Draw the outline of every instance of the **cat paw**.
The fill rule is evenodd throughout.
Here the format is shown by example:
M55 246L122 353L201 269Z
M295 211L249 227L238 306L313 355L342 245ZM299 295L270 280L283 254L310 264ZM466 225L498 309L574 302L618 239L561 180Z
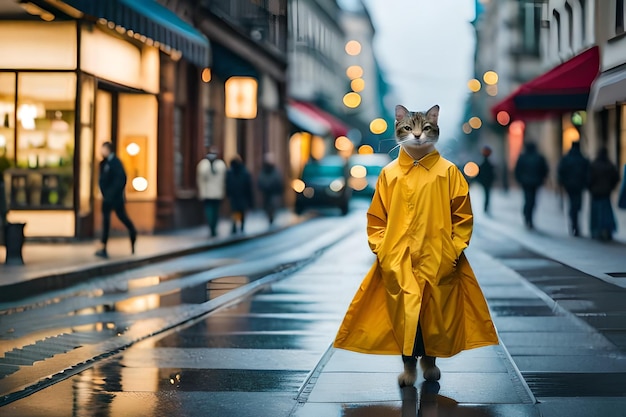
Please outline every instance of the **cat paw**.
M427 356L425 356L420 359L420 366L422 369L424 378L426 381L433 382L440 380L441 376L441 370L436 366L435 362L436 358Z
M414 386L415 383L417 379L417 371L415 370L406 370L398 376L398 381L400 388Z

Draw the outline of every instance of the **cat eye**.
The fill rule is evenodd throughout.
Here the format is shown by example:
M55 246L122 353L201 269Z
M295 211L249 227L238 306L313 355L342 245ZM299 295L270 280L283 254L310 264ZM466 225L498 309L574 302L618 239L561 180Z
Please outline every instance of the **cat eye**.
M427 132L428 131L432 130L431 126L425 126L423 130Z
M405 129L403 130L410 131L413 129L409 126L404 126L403 128Z

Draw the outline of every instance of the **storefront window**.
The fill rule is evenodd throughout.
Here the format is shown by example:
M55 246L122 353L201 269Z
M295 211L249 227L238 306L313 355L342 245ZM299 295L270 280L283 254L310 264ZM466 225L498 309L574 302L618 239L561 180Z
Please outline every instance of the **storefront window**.
M15 73L0 73L0 158L6 158L9 162L13 162L14 156L15 126L14 124L15 114Z
M72 73L18 73L17 108L17 148L15 158L16 167L10 170L11 208L73 208L73 168L75 119L76 75Z

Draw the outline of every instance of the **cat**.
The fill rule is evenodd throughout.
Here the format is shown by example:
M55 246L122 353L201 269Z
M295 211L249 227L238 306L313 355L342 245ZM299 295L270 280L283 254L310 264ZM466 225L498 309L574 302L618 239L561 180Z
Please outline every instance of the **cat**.
M395 109L395 133L397 145L402 147L413 159L417 160L434 150L434 144L436 144L439 138L439 128L438 124L439 110L439 106L435 105L425 112L412 112L402 105L397 105Z

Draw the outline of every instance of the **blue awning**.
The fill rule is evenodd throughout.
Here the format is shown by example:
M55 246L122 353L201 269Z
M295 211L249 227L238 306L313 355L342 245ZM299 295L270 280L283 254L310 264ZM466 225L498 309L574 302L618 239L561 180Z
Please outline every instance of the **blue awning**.
M202 68L209 66L210 46L208 39L200 32L191 25L180 18L172 11L153 0L62 0L65 4L95 19L104 19L133 32L144 36L181 53L185 59Z

